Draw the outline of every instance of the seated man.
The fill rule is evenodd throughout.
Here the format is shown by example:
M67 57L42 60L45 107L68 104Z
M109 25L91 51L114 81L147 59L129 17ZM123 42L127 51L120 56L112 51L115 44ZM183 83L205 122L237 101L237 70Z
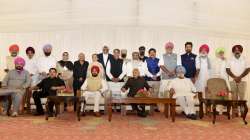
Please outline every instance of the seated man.
M25 61L23 58L19 57L16 57L14 61L15 65L15 69L9 71L5 77L2 82L2 89L0 90L0 94L3 95L11 95L12 97L12 102L14 107L12 115L14 117L16 117L18 114L19 107L21 103L22 99L27 87L29 87L31 81L30 79L29 72L23 69L23 68L25 65ZM5 98L3 103L4 109L3 114L6 114L7 112L8 106L8 102L7 98Z
M44 115L44 111L42 107L41 100L41 98L45 98L48 96L56 96L57 94L57 90L61 90L65 89L65 85L64 81L57 77L57 70L54 68L50 68L49 71L49 77L48 77L44 79L38 84L30 89L31 90L36 90L40 89L42 91L36 91L33 93L33 97L36 107L36 113L33 115ZM53 102L49 102L48 104L49 110L49 117L52 117L53 115L53 108L54 104Z
M184 76L186 72L185 68L182 66L177 66L176 70L177 78L173 79L173 80L169 85L168 90L170 90L170 96L173 96L173 98L176 98L178 105L179 103L184 112L186 116L186 117L191 119L196 120L195 109L194 100L194 96L197 95L193 93L196 92L196 89L192 81Z
M103 93L108 89L107 86L106 82L102 77L98 76L100 71L99 66L96 66L94 64L91 68L91 76L88 77L85 81L82 87L81 88L83 91L83 96L85 97L86 103L88 100L90 96L94 97L94 112L96 117L100 117L102 115L99 112L99 107L100 101L102 94ZM84 115L84 110L83 113Z
M139 69L135 68L137 69L133 69L133 77L129 78L128 80L122 88L122 92L126 92L129 88L129 92L127 96L130 97L135 97L135 95L136 95L138 91L143 89L143 91L145 87L147 91L152 91L151 87L149 86L147 82L144 78L139 76L140 74ZM137 115L141 117L146 117L147 115L146 111L145 110L145 105L139 105L139 106L136 104L132 104L132 109L136 111L137 111Z

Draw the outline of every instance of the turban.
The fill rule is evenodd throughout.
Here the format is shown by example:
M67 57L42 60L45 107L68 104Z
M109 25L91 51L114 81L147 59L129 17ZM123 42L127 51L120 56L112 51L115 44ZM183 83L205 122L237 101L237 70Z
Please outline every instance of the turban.
M19 52L19 46L16 44L14 44L9 47L9 52Z
M232 49L233 54L234 53L236 49L239 49L242 54L243 50L243 47L240 45L234 45Z
M100 68L97 66L95 65L91 67L91 72L95 71L93 70L97 71L98 74L100 72Z
M28 47L26 50L26 54L30 51L34 53L35 53L35 49L32 47Z
M48 49L52 49L52 45L51 44L47 44L43 46L43 49L44 51Z
M21 57L17 57L17 59L16 57L14 61L15 65L21 65L23 68L25 65L25 60Z
M209 53L209 46L206 44L204 44L200 46L199 51L200 53L203 49L204 50L208 53Z
M180 65L176 67L176 72L177 74L180 73L186 74L186 70L185 67L184 67Z
M224 53L225 52L225 48L221 47L220 47L216 49L216 54L218 54L222 52Z
M174 44L171 42L167 42L165 45L166 50L168 48L174 49L172 48L174 48Z

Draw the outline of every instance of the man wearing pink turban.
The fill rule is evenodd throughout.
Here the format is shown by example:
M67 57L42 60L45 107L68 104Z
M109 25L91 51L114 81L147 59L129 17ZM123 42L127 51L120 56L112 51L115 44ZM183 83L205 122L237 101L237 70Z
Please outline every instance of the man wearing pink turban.
M12 97L12 103L14 107L12 115L14 117L18 115L19 107L21 103L23 96L26 90L30 85L31 80L30 79L29 72L23 68L25 65L25 61L23 58L19 57L18 57L14 59L15 69L9 71L2 82L2 87L0 90L0 94L5 95L11 95ZM3 114L6 114L7 112L8 105L8 101L6 98L3 103L3 105L4 109Z
M181 60L179 56L175 53L173 53L174 44L171 42L167 42L165 45L165 49L166 53L161 56L159 63L159 65L162 71L161 76L162 81L161 82L160 89L160 93L164 93L164 91L167 91L167 86L170 81L172 81L172 79L176 78L176 74L175 70L177 65L181 65L180 60ZM163 94L162 96L164 96Z
M6 56L6 66L4 70L5 72L9 72L7 71L11 70L15 68L14 62L13 64L14 59L18 56L19 50L19 46L16 44L11 44L13 45L9 46L9 50L10 56Z
M210 74L211 66L210 60L208 56L209 50L209 46L206 44L204 44L200 46L199 51L199 56L196 60L196 70L197 68L196 75L196 80L195 85L196 87L198 92L202 92L203 93L203 97L205 97L205 89L207 80L210 78Z
M243 47L240 45L234 45L232 49L233 56L232 57L228 62L226 68L226 70L228 74L230 77L230 83L232 94L233 99L241 99L241 100L245 99L245 94L247 86L247 79L245 78L249 72L250 70L250 65L246 58L243 55L242 57Z

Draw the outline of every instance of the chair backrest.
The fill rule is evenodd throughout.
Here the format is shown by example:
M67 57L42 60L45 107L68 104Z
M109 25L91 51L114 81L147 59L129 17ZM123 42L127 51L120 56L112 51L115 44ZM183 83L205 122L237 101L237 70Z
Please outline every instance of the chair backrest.
M227 84L225 80L220 78L212 78L208 80L207 83L207 88L205 97L208 98L218 98L217 94L221 91L229 92L228 91L228 89Z

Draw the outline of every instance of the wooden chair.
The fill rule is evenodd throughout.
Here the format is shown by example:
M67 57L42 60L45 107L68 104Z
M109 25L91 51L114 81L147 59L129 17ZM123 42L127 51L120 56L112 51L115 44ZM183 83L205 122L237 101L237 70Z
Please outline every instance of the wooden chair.
M107 90L103 93L101 94L103 95L100 102L100 106L103 106L104 108L104 113L107 114L108 108L108 99L109 99L111 95L111 91L109 90ZM85 109L90 109L88 108L94 106L94 102L93 98L90 97L86 102L85 107L86 105ZM77 92L77 96L79 97L83 95L83 91L82 90L78 90Z
M9 103L7 111L7 115L10 116L10 112L12 103L12 100L11 95L8 95L7 97L8 99L8 103ZM0 102L3 101L3 100L6 96L0 96ZM2 87L2 83L0 80L0 89Z
M230 92L226 82L224 79L218 78L212 78L207 81L206 91L205 89L205 95L203 95L203 97L211 99L222 99L218 96L217 95L220 91L224 91L228 93ZM205 108L206 114L209 114L211 111L211 106L206 106ZM229 95L227 95L226 97L228 100L229 96Z

